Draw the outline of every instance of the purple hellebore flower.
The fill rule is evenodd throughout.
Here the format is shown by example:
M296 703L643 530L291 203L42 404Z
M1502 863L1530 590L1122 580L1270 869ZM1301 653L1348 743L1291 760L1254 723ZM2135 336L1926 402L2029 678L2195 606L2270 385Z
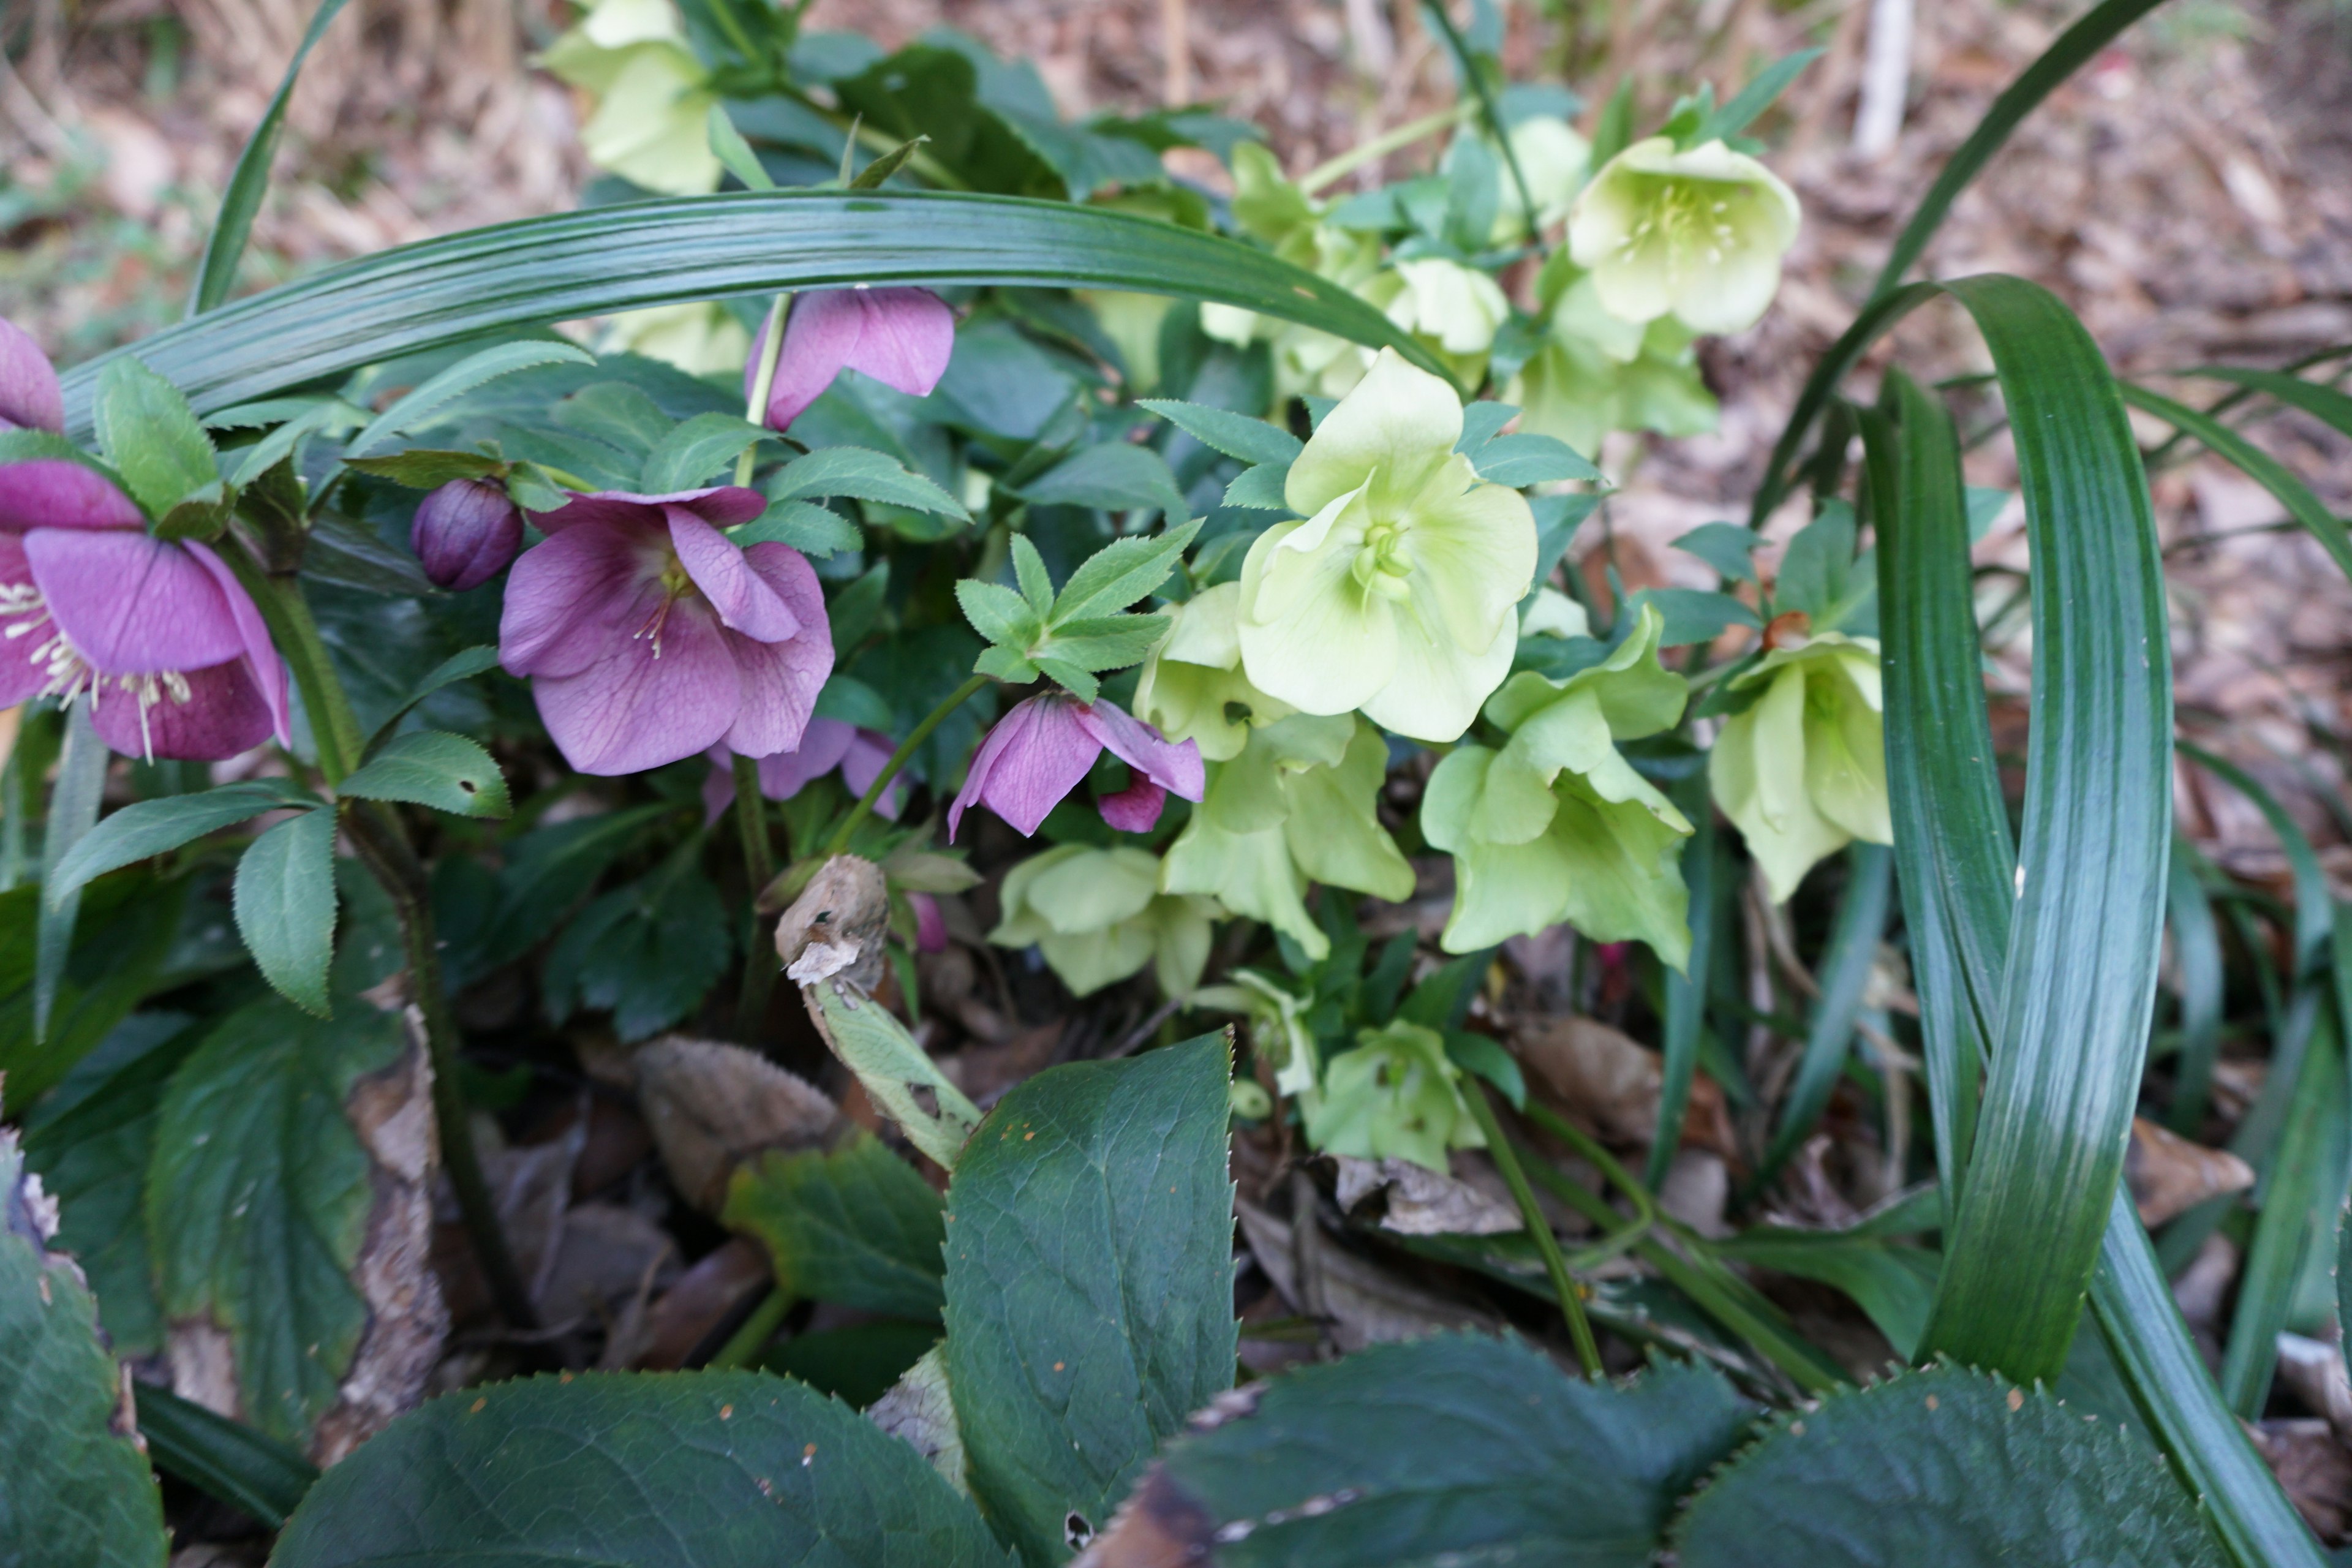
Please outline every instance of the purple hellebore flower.
M1027 698L1013 707L984 739L949 814L950 841L953 842L962 814L971 804L983 803L1025 837L1033 836L1054 806L1082 781L1106 747L1129 766L1134 776L1129 787L1099 801L1104 821L1121 831L1145 832L1157 823L1169 792L1196 803L1202 798L1205 771L1195 742L1170 742L1153 726L1134 718L1106 700L1088 704L1059 690Z
M848 289L802 294L792 304L763 423L783 431L830 386L843 369L854 369L909 395L925 396L932 391L947 367L954 344L955 317L948 305L923 289L899 287ZM745 396L752 395L766 339L764 326L753 345L745 377Z
M889 737L838 720L813 717L795 749L757 759L761 795L772 800L791 800L808 784L838 767L847 787L860 798L877 776L895 748ZM717 745L709 753L712 767L702 790L709 821L714 821L735 799L731 750ZM894 778L877 801L876 808L884 817L896 821L903 797L903 775Z
M549 537L517 560L506 587L499 638L501 665L512 675L530 678L540 715L569 763L580 772L609 775L642 772L723 744L740 753L766 757L798 746L835 656L820 586L805 557L778 542L739 547L719 528L749 521L766 508L765 499L749 488L721 487L652 497L614 491L584 494L534 520Z
M102 475L68 459L44 458L0 466L0 708L41 696L88 700L97 733L113 751L152 758L215 761L240 754L271 737L289 740L286 672L254 603L220 557L200 542L165 542L147 535L140 510ZM62 426L62 403L54 372L19 331L0 321L0 425L28 424L53 430Z
M437 487L420 502L412 522L411 543L428 578L440 587L454 592L466 592L489 580L513 562L523 542L522 514L500 486L481 480L459 479Z

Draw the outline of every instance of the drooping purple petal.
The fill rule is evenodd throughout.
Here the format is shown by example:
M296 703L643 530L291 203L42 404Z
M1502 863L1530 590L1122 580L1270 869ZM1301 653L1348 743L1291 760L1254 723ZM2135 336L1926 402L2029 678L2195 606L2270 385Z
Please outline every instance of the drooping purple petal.
M955 318L948 306L926 290L911 288L833 289L801 295L790 311L764 421L772 428L784 430L829 387L843 369L855 369L911 396L928 395L944 373L953 350ZM746 365L746 397L753 392L765 345L764 327Z
M27 621L43 613L37 605L14 616L0 616L0 708L9 707L38 694L48 682L46 666L34 660L34 653L47 640L44 627ZM32 586L32 579L19 536L0 532L0 590ZM6 636L10 627L26 626L23 635Z
M523 540L521 513L500 487L485 481L459 479L437 487L419 503L412 523L411 544L429 580L451 592L466 592L488 581L515 559Z
M37 458L0 466L0 531L21 531L39 528L105 530L142 530L145 521L135 504L102 475L67 458Z
M973 804L984 804L1025 837L1033 836L1050 811L1083 780L1102 750L1102 742L1078 720L1082 706L1066 694L1052 692L1030 698L1015 705L986 737L973 761L967 780L949 810L950 840L952 844L963 812Z
M839 720L811 718L796 748L757 759L761 790L767 798L779 801L792 799L810 783L838 767L848 753L857 733L853 726Z
M58 377L47 358L29 336L7 320L0 318L0 429L12 426L62 434L64 424L62 393Z
M741 553L745 563L798 623L799 632L786 640L766 644L739 634L730 637L730 645L741 673L741 706L726 737L730 747L744 754L762 757L800 745L817 698L833 669L834 650L820 585L808 561L792 547L772 542L754 545Z
M160 687L143 705L140 689L124 687L115 679L103 679L82 700L89 702L95 731L110 749L122 754L164 760L218 761L238 755L269 740L274 722L269 705L256 685L247 659L240 658L182 673L189 695L184 702Z
M1186 800L1198 803L1204 793L1204 766L1196 743L1192 740L1171 744L1154 726L1136 719L1107 700L1078 709L1078 721L1096 739L1138 773ZM1151 815L1155 821L1159 812L1155 805Z
M531 521L550 536L584 523L599 523L667 533L667 508L680 507L716 527L734 526L758 517L768 506L767 499L756 490L742 487L724 486L654 495L613 491L577 494L562 507L548 512L532 514Z
M627 640L657 604L659 557L644 535L624 527L601 525L572 528L525 552L514 565L505 589L499 633L500 661L507 672L518 676L572 676L587 669L610 654L615 642ZM656 602L646 604L637 622L625 619L647 585L656 588Z
M291 745L287 669L270 637L261 614L226 563L205 543L191 540L184 546L213 580L228 606L238 630L250 676L269 713L274 733L281 744Z
M1111 826L1124 832L1141 833L1150 831L1160 820L1169 791L1139 771L1126 789L1101 797L1098 803L1101 816Z
M875 731L858 728L842 763L843 781L852 794L861 798L868 791L897 748L889 737ZM897 821L901 808L905 784L905 773L895 775L877 801L875 809L887 819Z
M233 611L210 572L184 546L133 531L38 529L25 534L24 546L33 576L59 630L96 670L116 675L199 669L241 657L247 648Z
M729 637L705 605L681 598L667 616L657 657L652 639L621 637L604 659L576 673L559 677L539 676L531 682L538 710L551 737L575 771L614 776L645 771L707 750L727 734L741 701L741 684Z
M916 918L917 928L916 947L920 952L936 953L946 951L949 938L945 921L936 897L921 891L909 891L907 896Z
M798 635L802 623L777 593L746 563L743 549L694 513L682 507L666 508L671 542L688 577L711 603L724 626L761 643L777 643Z

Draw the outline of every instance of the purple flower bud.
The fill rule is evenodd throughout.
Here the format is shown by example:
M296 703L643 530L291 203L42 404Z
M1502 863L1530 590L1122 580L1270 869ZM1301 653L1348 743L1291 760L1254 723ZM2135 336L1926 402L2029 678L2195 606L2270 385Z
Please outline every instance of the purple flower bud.
M412 528L412 546L429 578L438 586L459 593L477 587L505 569L519 553L522 538L521 514L499 486L481 480L457 479L433 490L417 507Z
M0 428L23 427L61 433L65 424L60 382L47 357L28 335L5 319L0 319Z

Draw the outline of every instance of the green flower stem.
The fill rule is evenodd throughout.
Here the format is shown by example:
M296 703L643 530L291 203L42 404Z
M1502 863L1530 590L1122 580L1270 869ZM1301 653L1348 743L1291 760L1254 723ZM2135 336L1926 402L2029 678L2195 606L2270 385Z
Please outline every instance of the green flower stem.
M989 677L976 674L969 678L918 724L903 742L897 748L860 800L826 843L820 858L826 859L844 852L857 827L869 816L881 795L915 752L954 710L989 684Z
M776 963L763 954L761 938L769 923L757 910L758 897L774 880L775 868L756 760L738 754L732 760L736 818L751 900L750 941L737 1005L736 1028L739 1038L756 1044L775 976Z
M1583 1302L1582 1289L1570 1274L1549 1222L1540 1207L1521 1164L1493 1109L1485 1082L1469 1076L1463 1097L1485 1137L1488 1152L1510 1190L1543 1259L1563 1312L1586 1379L1598 1380L1605 1373Z
M762 425L781 355L783 332L792 296L789 291L778 293L771 306L763 336L762 352L744 417L749 424ZM750 485L756 461L757 447L756 442L739 456L734 480L737 486Z
M774 1335L794 1300L790 1292L780 1288L771 1289L748 1318L705 1364L709 1370L742 1367L751 1363Z
M1465 99L1454 107L1409 121L1369 141L1361 142L1313 169L1296 183L1297 190L1310 196L1356 170L1440 132L1458 125L1473 116L1475 104Z
M474 1141L459 1080L458 1035L443 979L425 873L393 807L352 801L343 821L359 856L393 900L402 925L410 973L410 994L421 1018L432 1069L432 1096L444 1167L449 1176L468 1237L499 1312L512 1331L530 1331L539 1327L530 1294L505 1239Z
M324 643L295 576L267 574L232 532L214 542L214 548L254 600L280 654L287 659L309 721L321 773L331 789L337 786L359 763L365 743L348 698L334 672Z

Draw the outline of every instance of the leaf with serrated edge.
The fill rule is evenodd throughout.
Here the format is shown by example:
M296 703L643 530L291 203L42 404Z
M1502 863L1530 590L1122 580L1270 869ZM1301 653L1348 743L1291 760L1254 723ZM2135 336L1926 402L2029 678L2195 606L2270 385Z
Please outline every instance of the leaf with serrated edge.
M350 454L363 456L394 436L425 424L444 406L494 379L523 370L552 363L593 363L593 356L577 346L559 342L536 340L498 344L469 356L433 376L397 400L357 436L346 449Z
M1223 498L1223 505L1255 510L1287 512L1291 510L1284 495L1289 470L1289 465L1262 464L1245 470L1228 486Z
M672 430L648 454L642 471L641 489L646 494L667 494L699 485L730 465L745 450L761 440L773 438L773 432L730 414L707 413L695 416Z
M1071 621L1122 611L1158 589L1171 573L1183 551L1199 532L1199 521L1189 521L1155 536L1118 539L1085 561L1064 585L1056 600L1052 623L1057 626Z
M1226 1169L1228 1041L1214 1034L1122 1061L1074 1063L1052 1068L1013 1089L972 1135L950 1187L947 1277L948 1370L974 1495L1007 1536L1034 1561L1058 1561L1066 1550L1073 1514L1097 1531L1160 1444L1233 1382L1236 1337L1231 1287L1232 1190Z
M917 510L965 521L970 515L963 507L930 479L908 469L885 454L862 447L835 447L814 451L785 467L768 483L767 492L773 500L845 497L907 507Z
M1034 504L1082 506L1117 511L1144 509L1161 510L1171 522L1181 522L1189 515L1183 496L1164 459L1150 449L1120 441L1087 447L1023 487L1020 493Z
M958 603L971 625L988 641L1017 650L1024 648L1043 631L1038 616L1026 600L1003 585L963 578L954 585Z
M1222 408L1171 399L1141 399L1138 404L1170 421L1200 442L1223 454L1254 465L1273 465L1287 468L1304 447L1295 436L1266 421Z
M226 785L198 794L162 797L128 805L102 820L68 851L49 879L46 894L54 902L106 872L172 850L210 833L271 810L317 805L315 799L289 781L261 780Z
M918 1320L936 1317L942 1308L942 1200L911 1166L872 1135L861 1132L837 1150L769 1153L734 1173L721 1220L730 1228L752 1236L767 1247L780 1288L797 1298L830 1302L855 1310Z
M278 991L306 1009L323 1016L329 1012L328 982L336 912L333 859L336 820L331 812L310 811L270 828L248 847L239 862L233 887L233 910L239 932L266 979Z
M479 743L466 737L437 731L422 731L396 737L341 784L339 793L347 796L417 804L460 816L488 818L505 817L511 809L507 784L495 762Z
M219 480L212 443L179 390L136 358L111 361L100 384L97 404L98 433L102 449L131 496L152 514L161 515L189 495Z

